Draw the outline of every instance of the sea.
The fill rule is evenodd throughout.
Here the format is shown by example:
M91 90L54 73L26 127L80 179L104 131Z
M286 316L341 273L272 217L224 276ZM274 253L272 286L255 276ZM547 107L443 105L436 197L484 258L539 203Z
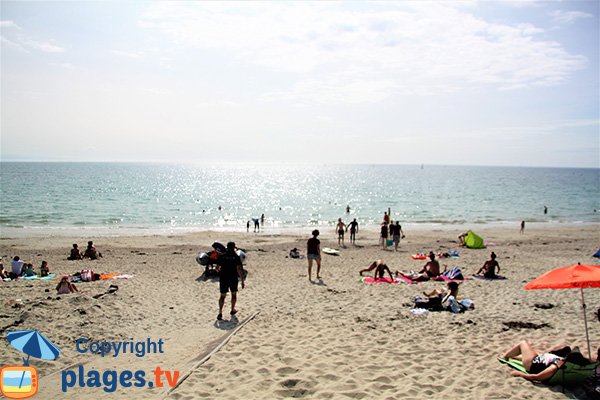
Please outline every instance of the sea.
M70 235L77 234L113 236L139 234L172 234L210 230L229 231L246 231L247 222L253 231L253 219L265 215L263 232L309 231L314 228L333 227L340 217L346 224L355 218L361 228L377 230L386 211L406 229L417 228L494 225L519 226L521 221L536 224L587 224L600 222L600 169L415 165L368 165L216 164L25 162L0 162L0 228L2 237L18 237L32 235Z

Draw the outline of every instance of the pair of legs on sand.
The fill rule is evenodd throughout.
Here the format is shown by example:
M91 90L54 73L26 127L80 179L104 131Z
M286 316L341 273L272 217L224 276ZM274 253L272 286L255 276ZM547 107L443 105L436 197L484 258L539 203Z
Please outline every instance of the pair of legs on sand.
M227 292L223 293L223 292L220 293L219 304L219 313L217 317L218 321L222 319L222 313L224 305ZM231 294L231 308L230 315L234 315L238 312L235 308L235 307L237 300L237 291L232 291Z
M320 256L317 256L310 254L307 256L308 260L308 273L309 281L312 281L312 268L313 260L316 261L317 267L317 279L321 279L320 273L321 265L321 261Z

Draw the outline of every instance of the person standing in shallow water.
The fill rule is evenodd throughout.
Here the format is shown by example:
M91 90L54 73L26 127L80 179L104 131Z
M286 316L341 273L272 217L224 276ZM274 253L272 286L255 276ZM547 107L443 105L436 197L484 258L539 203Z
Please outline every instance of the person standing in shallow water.
M520 232L522 234L524 234L525 226L525 221L521 221Z
M316 261L317 267L317 279L321 279L320 275L321 263L321 253L320 242L317 238L320 233L317 229L312 231L313 238L308 239L307 244L308 273L309 281L312 281L312 268L313 260Z
M345 248L344 239L344 234L347 229L346 225L342 222L341 218L339 218L336 227L336 231L338 234L338 245L340 245Z
M350 240L353 245L355 245L356 234L358 231L358 225L359 225L355 217L352 222L349 224L350 232Z

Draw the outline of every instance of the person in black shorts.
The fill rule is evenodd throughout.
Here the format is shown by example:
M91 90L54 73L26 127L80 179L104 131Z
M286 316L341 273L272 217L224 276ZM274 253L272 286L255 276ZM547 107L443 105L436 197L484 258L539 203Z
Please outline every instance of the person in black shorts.
M347 228L346 226L342 221L340 217L336 226L336 230L338 234L338 245L340 245L345 248L344 241L344 233Z
M307 244L308 273L309 281L313 282L312 281L312 268L313 260L316 261L317 267L317 279L321 279L320 275L321 263L321 257L320 240L316 238L320 235L320 231L316 229L312 231L313 238L308 239Z
M242 289L245 287L245 281L243 273L242 262L240 258L236 253L235 249L236 247L234 242L228 242L227 245L226 252L218 257L215 263L219 266L219 281L220 291L218 320L222 320L222 312L228 290L231 291L231 315L235 315L237 311L235 307L237 299L238 283L238 277L241 278Z
M356 220L356 218L354 218L352 222L349 224L350 234L350 240L352 244L355 244L356 233L358 232L358 223Z

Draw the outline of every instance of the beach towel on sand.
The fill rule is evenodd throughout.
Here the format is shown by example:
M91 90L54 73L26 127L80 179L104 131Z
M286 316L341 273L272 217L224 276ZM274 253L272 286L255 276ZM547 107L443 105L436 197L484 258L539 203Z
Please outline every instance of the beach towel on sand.
M503 280L508 279L504 276L500 275L495 275L495 278L488 278L481 274L475 274L474 273L473 278L484 280Z
M390 277L378 278L375 279L371 277L363 277L362 279L361 277L361 282L370 284L375 283L381 283L396 284L400 283L397 279L393 280L392 281Z
M101 274L100 276L100 280L113 279L128 279L133 277L133 275L123 274L111 273L113 274Z
M46 280L51 279L57 275L55 274L50 274L44 277L37 275L31 276L21 277L21 279L30 280Z

